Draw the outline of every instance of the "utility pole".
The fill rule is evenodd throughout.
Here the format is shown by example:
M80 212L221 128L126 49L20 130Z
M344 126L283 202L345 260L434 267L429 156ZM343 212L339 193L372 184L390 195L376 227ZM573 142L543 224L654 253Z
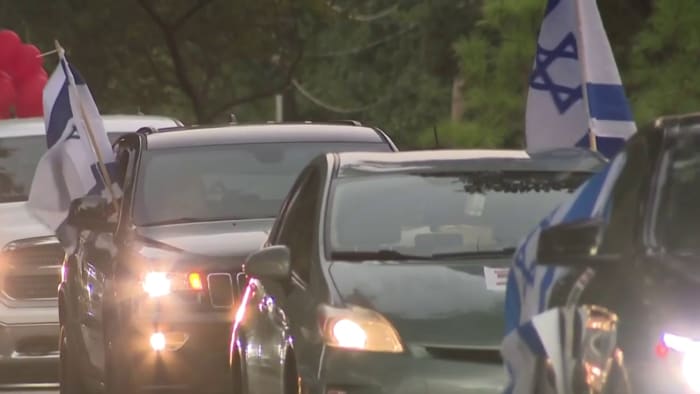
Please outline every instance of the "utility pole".
M275 97L275 118L276 122L283 122L284 108L283 109L284 105L283 95L281 94L276 94Z

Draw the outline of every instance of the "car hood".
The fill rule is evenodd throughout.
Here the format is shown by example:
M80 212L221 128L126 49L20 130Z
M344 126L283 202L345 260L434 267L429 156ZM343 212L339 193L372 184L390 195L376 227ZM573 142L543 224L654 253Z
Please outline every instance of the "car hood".
M252 252L259 249L266 240L275 219L261 219L259 220L247 220L204 222L170 225L142 227L137 228L137 233L140 238L147 243L152 243L156 246L165 246L192 254L211 257L245 257Z
M334 262L330 269L332 279L344 303L372 309L382 314L394 325L404 342L427 346L467 348L499 348L504 330L504 311L505 285L501 283L494 287L490 282L488 287L485 272L493 273L493 267L503 276L511 262L510 258L497 259L441 262L437 264L426 264L422 262L403 262L394 264L374 262L358 263Z
M26 202L15 202L11 203L4 203L0 204L0 248L8 243L17 240L38 237L54 236L54 233L49 228L37 220L28 210Z

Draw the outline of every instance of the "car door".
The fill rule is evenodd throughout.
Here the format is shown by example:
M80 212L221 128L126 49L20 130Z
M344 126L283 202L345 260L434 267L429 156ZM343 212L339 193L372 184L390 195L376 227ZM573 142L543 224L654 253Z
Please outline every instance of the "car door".
M112 270L114 243L114 234L105 232L101 233L82 231L78 245L77 262L80 275L81 310L79 315L81 333L86 349L90 364L98 374L104 373L105 363L105 349L104 326L105 296L110 285ZM115 148L117 155L117 181L122 189L124 188L123 179L130 161L130 152L118 146Z
M317 308L323 296L319 286L311 286L319 277L319 231L322 226L320 222L322 201L324 200L325 182L327 171L326 156L318 159L308 170L306 178L297 195L288 208L289 210L280 225L274 244L287 246L290 250L291 276L283 301L293 342L293 350L296 357L298 372L306 381L315 375L322 347L322 341L318 324Z
M292 282L282 283L265 279L251 278L250 287L255 290L248 303L248 310L251 314L246 323L247 331L247 347L245 351L248 370L248 389L251 394L261 394L273 392L279 392L283 379L284 358L289 336L296 337L295 331L290 326L290 319L297 322L302 320L289 316L297 311L289 302L294 286ZM279 233L278 244L284 244L290 247L292 267L293 271L305 271L304 267L299 266L298 262L305 257L308 262L308 255L298 255L299 245L310 243L309 236L315 226L311 206L315 201L319 186L318 168L310 167L301 173L281 210L278 228L272 233ZM292 246L297 252L291 251ZM294 312L288 312L290 307Z

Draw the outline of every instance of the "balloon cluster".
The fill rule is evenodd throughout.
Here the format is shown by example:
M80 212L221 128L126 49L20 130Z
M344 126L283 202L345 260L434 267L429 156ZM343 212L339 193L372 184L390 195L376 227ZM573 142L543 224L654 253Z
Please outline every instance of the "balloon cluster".
M43 67L41 54L38 48L34 45L22 43L18 35L10 30L0 30L0 119L11 118L11 110L13 106L16 117L31 117L43 115L43 90L49 77Z

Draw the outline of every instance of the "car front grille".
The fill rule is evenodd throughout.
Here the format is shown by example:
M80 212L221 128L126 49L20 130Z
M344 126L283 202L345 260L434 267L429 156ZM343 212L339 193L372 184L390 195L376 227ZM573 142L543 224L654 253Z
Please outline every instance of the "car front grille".
M207 281L211 304L214 308L228 308L232 306L234 298L233 293L233 283L232 276L228 273L212 273L207 276Z
M16 300L49 299L57 297L57 289L60 282L60 275L55 274L53 275L34 275L30 276L18 275L14 275L6 276L4 280L4 293L9 297Z
M29 241L15 247L7 248L1 253L2 275L2 293L11 300L18 301L27 301L49 299L55 299L57 295L57 288L60 281L60 268L64 255L64 249L56 242L43 242L34 244Z

